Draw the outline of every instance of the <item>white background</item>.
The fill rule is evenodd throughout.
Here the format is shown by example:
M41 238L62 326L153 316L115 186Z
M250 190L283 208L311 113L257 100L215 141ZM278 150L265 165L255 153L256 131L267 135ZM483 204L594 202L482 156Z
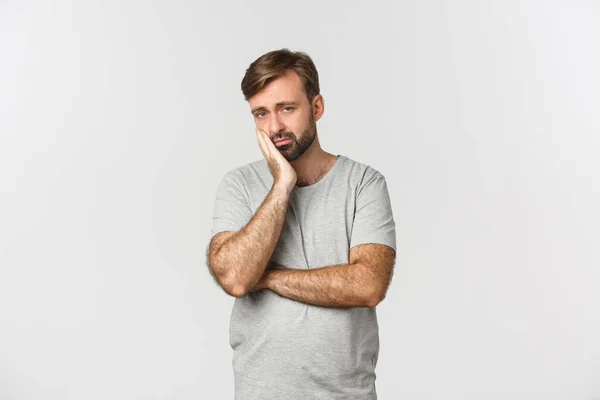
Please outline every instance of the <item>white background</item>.
M0 1L0 399L232 399L233 385L228 328L232 299L215 285L204 262L216 187L225 171L260 158L249 109L239 86L247 65L264 52L283 47L309 52L318 67L327 111L317 126L324 149L371 165L386 175L397 223L398 261L388 296L378 308L381 342L377 386L380 399L527 400L600 400L600 4L595 1L465 1L415 0L399 2L152 1Z

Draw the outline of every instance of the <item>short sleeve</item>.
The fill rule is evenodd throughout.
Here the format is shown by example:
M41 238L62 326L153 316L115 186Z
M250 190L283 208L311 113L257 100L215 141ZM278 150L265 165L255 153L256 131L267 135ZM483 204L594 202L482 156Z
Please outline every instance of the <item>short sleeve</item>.
M252 219L252 212L246 196L243 195L244 191L241 186L231 174L226 174L221 181L218 187L213 210L213 220L211 232L211 238L218 233L226 231L239 231Z
M351 237L350 248L360 244L373 243L384 244L396 250L396 239L395 222L393 216L390 198L385 177L379 173L376 173L371 176L365 178L360 187L356 196L356 204L354 220Z

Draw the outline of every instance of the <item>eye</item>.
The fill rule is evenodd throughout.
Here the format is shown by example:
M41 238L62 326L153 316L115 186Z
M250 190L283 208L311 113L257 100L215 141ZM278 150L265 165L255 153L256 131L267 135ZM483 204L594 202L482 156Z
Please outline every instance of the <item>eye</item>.
M255 117L262 118L264 116L265 112L257 112L255 115Z
M286 112L291 112L293 109L293 107L286 107L282 109ZM286 111L287 110L289 111Z

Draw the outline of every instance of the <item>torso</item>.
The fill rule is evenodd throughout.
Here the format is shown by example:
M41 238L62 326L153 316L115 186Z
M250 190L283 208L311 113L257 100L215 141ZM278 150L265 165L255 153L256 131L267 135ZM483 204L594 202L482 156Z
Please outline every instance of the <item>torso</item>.
M263 290L235 299L230 322L230 344L233 350L233 363L236 387L236 399L280 399L283 392L286 398L314 398L375 400L375 369L379 348L378 324L375 308L364 307L346 308L319 307L288 299L268 290ZM279 268L310 269L330 265L347 264L355 212L356 196L363 181L377 171L343 156L332 156L332 162L321 169L310 185L297 185L291 192L288 211L280 239L271 259ZM261 160L240 168L234 172L241 186L240 191L248 195L248 205L254 214L270 190L273 180L265 161Z

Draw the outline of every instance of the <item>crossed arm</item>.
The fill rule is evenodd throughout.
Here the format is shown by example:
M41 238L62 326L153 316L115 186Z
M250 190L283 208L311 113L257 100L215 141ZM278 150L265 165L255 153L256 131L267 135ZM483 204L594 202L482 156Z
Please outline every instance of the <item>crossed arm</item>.
M278 191L274 187L247 225L238 232L223 232L214 236L207 251L207 263L211 273L219 285L229 294L235 297L242 297L248 293L266 289L288 298L314 305L333 307L374 307L383 300L392 277L395 258L395 252L392 248L382 244L361 244L349 249L349 264L326 266L314 269L266 269L281 232L289 200L289 193Z
M267 270L259 281L250 291L269 289L282 296L295 300L319 306L336 307L376 307L385 297L393 272L395 257L395 251L390 247L380 244L363 244L351 248L349 255L349 264L329 266L315 269L275 269Z
M395 258L395 251L386 245L378 244L362 244L351 248L349 264L335 265L312 269L269 269L265 270L259 280L252 288L231 295L240 297L248 293L268 289L284 297L313 305L329 307L375 307L384 299L392 277Z

